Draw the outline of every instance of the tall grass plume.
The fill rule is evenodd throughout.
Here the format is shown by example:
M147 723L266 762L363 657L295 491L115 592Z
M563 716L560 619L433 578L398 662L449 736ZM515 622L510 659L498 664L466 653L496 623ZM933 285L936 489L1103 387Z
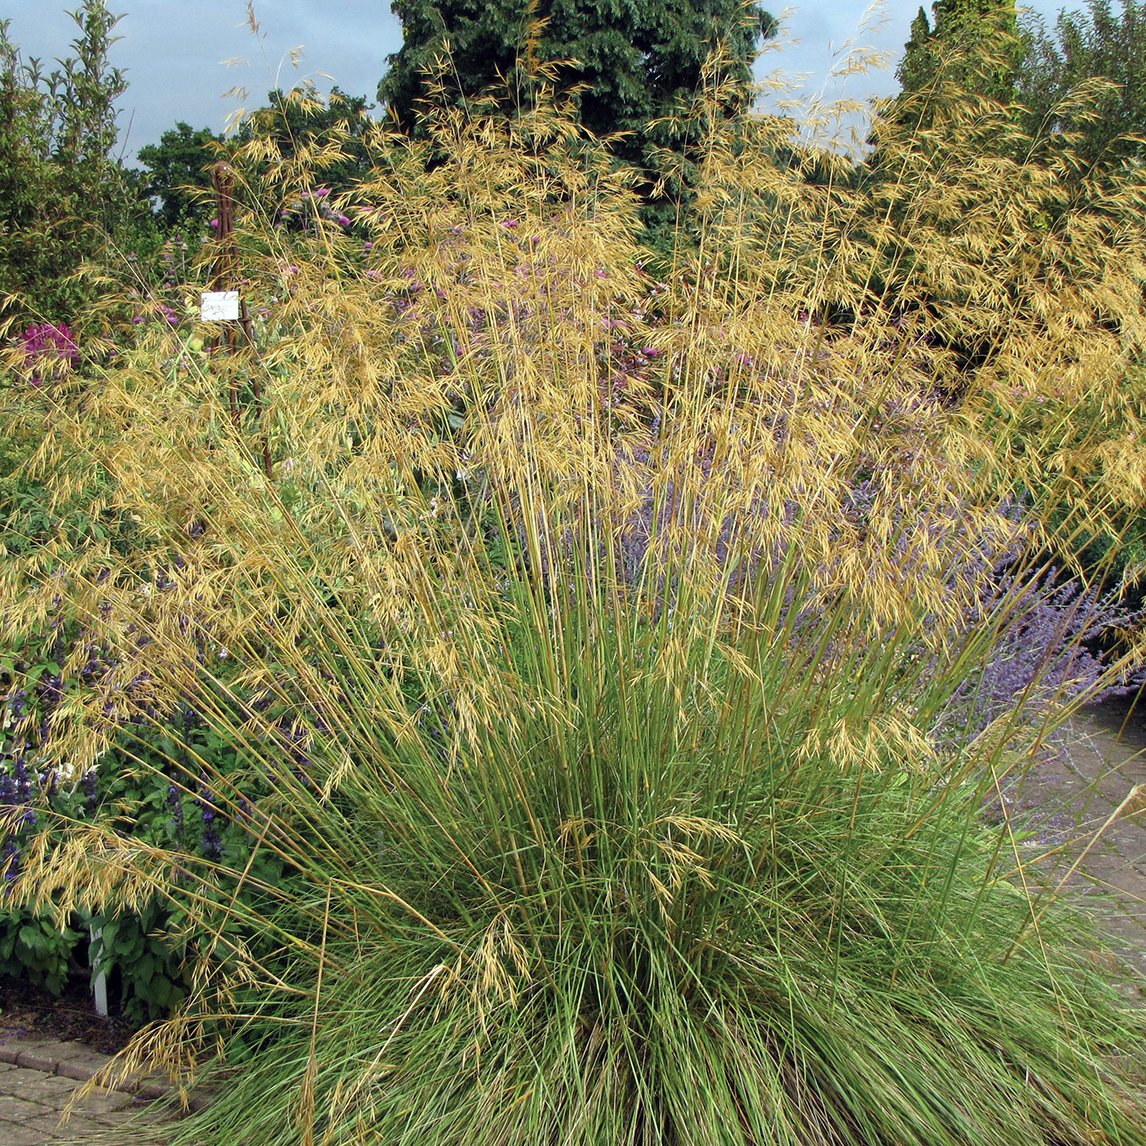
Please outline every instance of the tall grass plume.
M545 101L511 121L477 110L428 112L423 142L378 134L376 178L320 210L323 157L254 155L241 250L258 349L223 358L193 325L154 327L104 369L62 378L29 398L48 426L36 463L62 509L79 499L105 527L53 538L4 568L4 623L29 635L64 608L76 633L59 669L65 694L38 746L40 768L160 767L173 785L206 800L242 842L217 854L134 842L120 812L56 825L29 844L12 895L67 913L87 903L166 901L186 952L187 1004L138 1036L115 1069L159 1061L180 1081L218 1080L210 1106L172 1129L173 1141L684 1146L1142 1142L1141 1019L1102 978L1088 925L1067 904L1042 901L1015 822L988 825L980 811L1075 706L1142 662L1134 630L1086 682L1038 663L983 725L967 699L1036 605L1050 606L1076 534L1118 531L1143 502L1141 234L1138 185L1094 203L1064 201L1036 140L1000 159L972 146L1000 111L907 134L900 119L875 124L879 171L865 181L838 155L801 148L782 119L711 117L690 158L695 198L668 266L644 249L631 175ZM226 769L187 742L171 714L189 708L228 748ZM1070 568L1097 593L1103 569Z

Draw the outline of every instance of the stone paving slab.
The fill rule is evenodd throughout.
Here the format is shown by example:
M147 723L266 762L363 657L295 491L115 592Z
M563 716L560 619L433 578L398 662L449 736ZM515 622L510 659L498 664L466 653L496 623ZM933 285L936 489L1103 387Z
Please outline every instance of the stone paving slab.
M0 1028L0 1146L94 1146L112 1131L123 1128L147 1114L148 1100L160 1092L153 1084L136 1082L137 1092L101 1088L75 1104L65 1122L60 1119L75 1094L109 1059L80 1043L28 1037Z
M1081 713L1067 726L1065 742L1056 758L1039 771L1026 797L1027 815L1038 829L1030 848L1060 845L1061 849L1046 866L1053 885L1079 861L1067 884L1083 893L1081 902L1092 901L1092 913L1121 962L1119 978L1131 999L1146 1004L1146 799L1128 798L1138 785L1146 792L1146 710L1139 711L1123 724L1124 713L1112 705Z

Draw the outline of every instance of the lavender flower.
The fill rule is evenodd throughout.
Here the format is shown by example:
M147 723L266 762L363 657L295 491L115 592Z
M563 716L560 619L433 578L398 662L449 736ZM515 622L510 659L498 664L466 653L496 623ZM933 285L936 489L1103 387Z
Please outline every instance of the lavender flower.
M20 865L19 846L14 837L9 834L0 850L0 868L8 885L5 889L5 895L10 891L10 886L19 875Z
M999 634L989 663L963 684L950 702L944 725L958 728L963 734L980 730L1024 700L1029 710L1035 713L1049 702L1070 700L1093 689L1107 669L1101 646L1103 636L1135 622L1114 594L1104 594L1097 588L1084 589L1076 580L1063 580L1054 568L1032 583L1017 586L1006 561L995 566L989 575L992 589L974 615L967 617L968 629L1007 602L1008 621ZM1131 691L1136 684L1129 680L1104 690L1104 697Z
M27 831L35 827L37 816L32 806L33 790L32 778L27 767L24 752L20 750L15 757L11 775L0 775L0 804L7 808L11 817L0 848L0 868L9 884L17 878L20 868L20 845ZM17 815L12 814L22 806L23 811Z
M82 783L85 796L84 809L86 815L91 816L97 807L99 790L97 773L95 769L89 769L83 773Z
M173 783L168 786L167 800L172 812L170 820L175 839L179 847L183 847L185 843L185 819L181 789Z

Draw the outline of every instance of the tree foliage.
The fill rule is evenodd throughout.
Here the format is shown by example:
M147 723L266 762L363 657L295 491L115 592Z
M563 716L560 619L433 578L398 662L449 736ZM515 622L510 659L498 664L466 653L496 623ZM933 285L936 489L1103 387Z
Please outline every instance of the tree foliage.
M15 46L8 38L8 23L0 23L0 293L13 295L50 272L52 263L47 242L50 221L47 203L51 195L54 172L50 163L49 131L51 118L46 94L41 88L37 71L22 62Z
M1086 11L1060 11L1052 34L1036 15L1025 18L1026 52L1019 80L1020 95L1034 122L1049 131L1078 133L1079 151L1088 168L1108 168L1124 159L1146 157L1146 146L1141 138L1146 129L1146 5L1138 0L1124 0L1118 12L1108 0L1087 0Z
M110 64L109 52L116 39L112 32L118 20L101 0L88 0L72 15L79 29L70 54L55 71L44 75L37 60L25 60L8 35L8 22L0 22L0 298L17 321L69 317L83 294L70 278L81 263L97 257L111 234L127 232L140 219L139 204L131 177L113 154L117 138L115 102L127 87L122 70Z
M502 83L525 99L539 64L555 64L558 89L574 90L580 122L597 136L626 132L613 148L624 160L648 167L654 145L665 142L664 133L650 130L650 122L670 115L700 87L704 61L715 46L724 44L731 66L733 103L748 99L752 63L760 40L775 33L776 20L759 5L738 0L649 0L497 0L490 4L469 0L395 0L391 6L403 25L403 48L389 58L390 67L377 92L404 129L416 126L418 102L426 97L439 61L449 59L442 83L461 100Z
M1019 57L1015 0L935 0L930 21L921 6L911 26L911 35L897 73L904 92L913 93L926 88L942 75L957 79L970 90L988 97L1008 99L1012 96Z
M170 231L183 226L204 225L211 206L203 199L211 184L208 168L218 156L223 137L205 128L194 129L187 123L181 121L162 135L159 143L140 148L138 157L145 170L144 192L150 199L158 201L157 214L163 229Z
M211 165L237 147L246 147L249 156L258 154L258 161L249 162L249 176L258 172L276 184L288 181L287 170L302 164L332 190L343 190L366 177L372 164L367 140L374 125L366 97L349 95L336 86L325 99L309 84L286 91L278 88L267 93L266 104L250 112L241 124L233 147L224 143L224 136L180 122L162 134L159 144L143 147L138 154L144 173L146 195L157 202L157 217L163 229L169 232L182 227L203 228L215 207L211 195Z
M254 144L247 150L251 156L259 156L254 168L277 170L280 176L292 168L304 168L331 189L343 190L366 178L372 165L369 141L377 122L368 114L372 107L363 96L348 95L335 85L325 99L309 84L286 91L279 89L268 92L266 104L253 112L244 120L238 133L238 145Z

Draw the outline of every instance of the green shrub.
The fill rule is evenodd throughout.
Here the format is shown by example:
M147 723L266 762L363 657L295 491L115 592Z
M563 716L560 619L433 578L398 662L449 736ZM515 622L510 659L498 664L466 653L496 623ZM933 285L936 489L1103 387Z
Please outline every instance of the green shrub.
M67 621L60 596L47 624L26 646L41 653L39 663L30 663L17 651L2 663L7 692L0 738L0 799L8 813L0 838L5 887L16 879L27 850L53 845L36 837L61 825L100 822L122 839L150 845L187 848L204 858L242 864L252 860L246 831L216 811L206 775L234 777L241 767L234 745L184 707L170 723L141 728L129 724L114 741L99 770L89 769L80 777L59 768L38 769L53 745L51 728L74 697L77 685L114 672L116 665L79 625ZM65 912L50 904L38 913L16 906L0 911L0 973L34 983L57 995L64 990L70 970L100 967L110 979L109 1004L113 1013L135 1023L164 1016L184 997L188 984L184 968L195 937L181 934L182 919L165 896L123 911L114 901L94 911ZM61 663L78 647L86 657L77 681L65 685ZM252 865L257 874L285 884L284 868L262 859ZM197 780L187 778L193 759L204 762ZM220 905L221 929L229 927ZM185 790L181 778L194 785Z
M58 996L67 980L71 957L81 934L69 927L61 928L52 917L35 914L27 910L0 912L0 975L45 988Z
M92 917L92 941L89 954L91 968L104 973L119 986L118 1010L125 1018L138 1022L167 1015L183 998L186 992L182 972L182 952L161 934L167 921L163 903L156 902L145 906L137 913Z

